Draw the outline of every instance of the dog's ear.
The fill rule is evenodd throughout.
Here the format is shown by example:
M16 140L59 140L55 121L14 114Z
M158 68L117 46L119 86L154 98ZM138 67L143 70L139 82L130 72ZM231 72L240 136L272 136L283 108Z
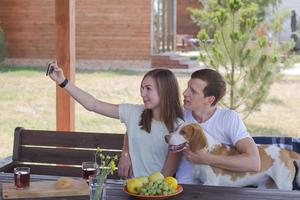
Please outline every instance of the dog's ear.
M183 128L182 132L184 132L186 138L189 142L189 143L191 150L191 151L196 152L194 151L202 149L206 147L207 147L208 144L207 139L201 127L197 124L193 123L194 124L190 124L184 127Z

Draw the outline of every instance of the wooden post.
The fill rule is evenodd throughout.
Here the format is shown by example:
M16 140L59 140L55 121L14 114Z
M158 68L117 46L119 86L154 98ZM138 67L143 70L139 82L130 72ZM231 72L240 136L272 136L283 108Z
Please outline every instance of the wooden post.
M58 65L63 69L65 75L70 81L74 83L75 75L75 0L55 0L56 26L56 57ZM74 101L64 90L57 86L56 89L56 130L61 131L74 131L75 122L74 113Z
M170 42L171 26L172 26L171 21L172 16L171 7L171 1L173 0L168 0L167 3L167 17L166 15L167 19L167 26L166 30L167 34L166 33L167 39L166 37L167 41L167 51L170 51Z
M162 51L165 52L165 48L166 36L166 20L165 16L166 12L166 1L164 0L162 2Z
M172 24L173 22L172 38L173 42L172 40L172 50L175 51L176 51L176 43L177 27L177 0L174 0L173 3L173 20Z

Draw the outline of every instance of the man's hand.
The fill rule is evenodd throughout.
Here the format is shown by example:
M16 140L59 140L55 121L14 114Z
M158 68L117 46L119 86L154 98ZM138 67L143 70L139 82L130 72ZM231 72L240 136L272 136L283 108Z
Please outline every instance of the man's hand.
M251 171L258 172L260 169L261 163L259 153L257 147L254 142L252 138L243 138L237 142L235 146L238 153L233 155L215 154L206 152L202 150L196 152L192 152L188 145L183 153L187 160L192 163L199 164L204 164L228 170L240 172L253 172Z
M210 154L204 151L206 150L200 150L196 152L192 152L188 144L187 144L184 151L183 150L183 155L184 155L186 159L192 163L199 164L208 164L207 161L207 159L209 155Z
M122 153L120 159L119 158L118 171L118 175L121 177L119 178L125 179L129 178L133 176L132 165L131 159L129 153L125 152L126 153Z

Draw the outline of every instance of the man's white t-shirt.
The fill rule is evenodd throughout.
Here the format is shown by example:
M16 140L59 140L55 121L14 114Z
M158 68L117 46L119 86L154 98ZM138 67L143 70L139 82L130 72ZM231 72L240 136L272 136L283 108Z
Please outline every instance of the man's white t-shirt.
M184 118L185 122L190 122L199 124L205 132L211 136L217 141L224 144L233 146L238 141L244 138L250 137L243 122L239 116L238 113L230 109L224 108L216 108L215 113L206 121L202 123L198 123L194 117L191 110L185 109L184 112ZM176 176L179 183L188 184L193 184L192 167L190 163L183 157L177 169Z
M164 123L160 121L152 120L151 125L151 131L152 132L148 133L140 128L139 124L144 107L143 105L123 104L119 104L119 117L121 121L126 124L127 130L129 146L129 153L131 158L134 177L143 176L147 176L154 172L160 172L164 165L168 152L168 144L166 143L164 138L169 132L167 128Z

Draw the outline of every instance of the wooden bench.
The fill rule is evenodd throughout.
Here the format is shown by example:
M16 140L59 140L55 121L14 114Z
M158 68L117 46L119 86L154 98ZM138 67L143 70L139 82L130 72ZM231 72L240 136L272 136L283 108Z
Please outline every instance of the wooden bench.
M18 126L14 133L13 155L0 161L0 172L13 172L13 168L19 166L27 166L31 168L31 173L33 174L80 177L81 175L81 163L85 161L93 161L95 152L98 146L102 149L104 154L115 155L121 156L120 155L122 148L124 134L97 133L75 132L45 131L41 130L27 130ZM108 178L119 178L116 172Z

